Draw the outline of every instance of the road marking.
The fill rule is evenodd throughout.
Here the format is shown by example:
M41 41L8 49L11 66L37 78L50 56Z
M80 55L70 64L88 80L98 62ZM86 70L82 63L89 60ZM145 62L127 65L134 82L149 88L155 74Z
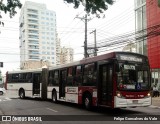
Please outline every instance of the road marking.
M4 98L2 98L1 97L0 102L7 101L13 100L7 97Z
M11 99L7 97L2 101L7 101L11 100Z
M54 112L59 112L55 110L50 108L45 108L47 109Z

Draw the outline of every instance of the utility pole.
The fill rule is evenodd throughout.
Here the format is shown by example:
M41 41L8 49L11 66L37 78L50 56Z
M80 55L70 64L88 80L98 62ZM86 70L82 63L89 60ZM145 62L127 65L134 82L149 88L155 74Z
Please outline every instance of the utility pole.
M87 14L85 14L85 35L84 48L84 57L87 58L88 57L87 46Z
M74 17L80 19L83 21L84 19L85 27L85 33L84 46L84 58L85 58L89 57L87 50L88 49L87 44L87 22L91 20L92 19L88 19L87 17L87 14L85 14L85 17Z
M94 56L97 56L97 49L96 36L96 30L97 29L93 30L90 34L94 32Z
M129 42L130 48L130 52L132 52L132 44L130 40Z

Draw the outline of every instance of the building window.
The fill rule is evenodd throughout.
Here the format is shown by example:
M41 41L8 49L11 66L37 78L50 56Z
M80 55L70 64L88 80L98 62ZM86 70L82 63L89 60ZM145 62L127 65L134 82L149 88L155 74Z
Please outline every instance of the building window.
M28 38L33 38L38 39L40 38L36 35L28 35Z
M27 9L28 12L36 13L37 15L38 11L39 10L32 9Z
M33 28L38 29L38 26L37 25L33 25L29 24L28 26L29 28Z
M38 15L28 14L29 19L30 18L34 18L38 19Z
M34 23L37 24L38 22L38 20L28 19L29 24L30 23Z
M42 51L42 54L46 54L46 52Z

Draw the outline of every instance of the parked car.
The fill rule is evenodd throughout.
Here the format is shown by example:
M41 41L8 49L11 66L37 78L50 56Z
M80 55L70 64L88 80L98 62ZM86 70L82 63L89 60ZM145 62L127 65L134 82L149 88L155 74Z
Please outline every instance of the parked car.
M6 93L6 91L4 87L2 89L0 86L0 95L2 95Z

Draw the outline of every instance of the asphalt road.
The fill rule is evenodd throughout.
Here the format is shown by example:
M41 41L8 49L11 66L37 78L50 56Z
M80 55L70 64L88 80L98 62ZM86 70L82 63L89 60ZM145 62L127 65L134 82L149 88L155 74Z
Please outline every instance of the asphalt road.
M128 108L122 109L117 109L113 110L108 108L95 108L94 107L92 111L88 111L86 110L81 106L77 105L68 103L60 102L57 104L51 102L53 101L43 101L40 99L33 99L29 98L25 99L13 98L3 95L5 96L0 96L0 115L12 115L12 117L16 115L22 119L22 118L27 116L27 120L29 116L33 117L37 117L37 120L40 119L43 121L34 122L39 124L48 123L54 124L56 123L63 124L61 123L83 124L81 123L98 124L103 124L109 123L107 124L118 123L140 123L145 124L146 122L147 121L127 121L126 122L127 118L132 120L136 118L137 119L142 119L144 120L144 117L148 118L149 123L159 123L159 121L155 121L158 117L160 121L160 108L152 107L153 106L147 107ZM18 121L14 122L0 122L0 124L2 123L8 124L13 123L15 124L20 123L18 124L25 123L20 121L16 122ZM24 122L28 124L32 122ZM50 121L50 120L54 120L55 121ZM152 119L152 121L149 120ZM124 119L125 121L122 120Z

